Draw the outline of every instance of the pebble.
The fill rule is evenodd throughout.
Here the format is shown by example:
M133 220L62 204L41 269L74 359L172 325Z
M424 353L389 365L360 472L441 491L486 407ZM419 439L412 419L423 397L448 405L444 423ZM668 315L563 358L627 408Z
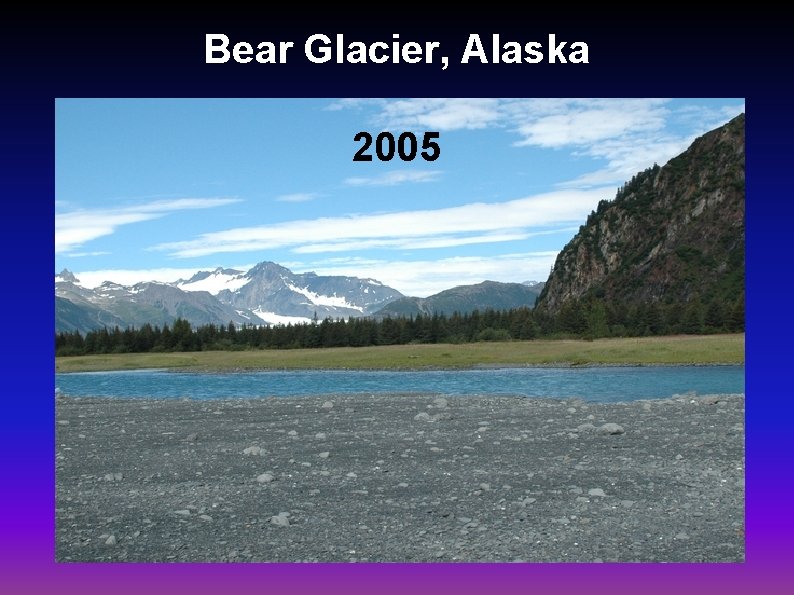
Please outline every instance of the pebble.
M601 497L605 497L606 495L603 489L599 488L592 488L588 490L588 495L592 496Z
M106 539L105 544L109 546L113 546L116 545L117 541L116 537L113 535L111 535Z
M609 422L611 423L606 423L600 426L599 430L602 434L609 435L616 435L623 434L625 431L623 427L615 423Z
M321 406L322 409L331 410L334 406L333 402L329 401L325 401Z
M689 538L688 534L684 531L680 531L682 532L677 533L675 537L676 540L688 540Z
M257 446L249 446L243 450L243 454L246 455L256 456L260 456L264 455L264 451L261 447Z
M122 481L123 477L123 473L109 473L104 476L104 481L110 481L108 482L117 481Z
M273 481L274 480L274 476L270 473L265 472L257 476L256 481L260 483L269 483Z
M414 420L419 421L430 421L431 417L428 413L424 412L420 412L420 413L414 416Z
M433 404L435 408L441 409L445 409L448 405L448 401L444 398L440 397L433 400Z
M319 432L315 434L315 439L320 440L326 440L327 438L327 434L324 432Z
M182 510L178 510L174 511L174 514L181 516L188 516L191 514L190 511L191 510L183 509Z
M196 433L191 433L186 436L186 441L191 442L193 442L197 440L198 436L198 434Z
M566 410L567 413L571 414L575 414L577 411L578 410L574 407L568 407Z
M288 433L289 436L293 437L297 437L298 433L296 430L290 430Z
M279 526L286 527L290 526L290 522L288 517L290 516L288 512L281 512L277 515L275 515L270 518L270 523Z
M491 488L489 483L480 483L479 485L480 489L481 489L485 491L489 491Z
M210 522L214 519L209 515L205 514L202 514L198 516L201 519L208 522Z
M319 458L323 459L327 459L331 453L326 451L327 452L322 452L318 454Z

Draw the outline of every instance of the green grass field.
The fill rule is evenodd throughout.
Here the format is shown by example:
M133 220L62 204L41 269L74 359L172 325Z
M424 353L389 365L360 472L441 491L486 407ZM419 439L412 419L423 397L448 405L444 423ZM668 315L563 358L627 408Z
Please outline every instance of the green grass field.
M489 343L382 346L378 347L280 350L223 351L97 355L56 358L56 372L68 372L157 368L204 370L301 369L388 369L467 368L480 365L621 364L707 364L744 363L745 334L602 339L593 341L571 340L544 340Z

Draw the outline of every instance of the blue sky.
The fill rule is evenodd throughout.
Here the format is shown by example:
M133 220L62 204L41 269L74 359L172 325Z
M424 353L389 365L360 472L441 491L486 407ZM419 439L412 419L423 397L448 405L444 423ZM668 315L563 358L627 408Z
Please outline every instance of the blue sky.
M244 269L268 259L296 271L371 277L410 295L425 296L450 287L487 280L508 281L545 280L557 254L600 200L613 198L617 187L638 171L665 161L684 150L694 138L745 110L743 99L167 99L58 99L56 105L55 271L68 267L89 287L107 279L126 284L148 280L171 281L220 266ZM370 132L439 131L441 154L437 161L353 162L356 132Z

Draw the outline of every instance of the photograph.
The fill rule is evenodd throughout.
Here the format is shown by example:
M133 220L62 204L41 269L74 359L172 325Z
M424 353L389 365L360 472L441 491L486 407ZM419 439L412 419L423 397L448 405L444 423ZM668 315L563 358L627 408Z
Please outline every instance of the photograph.
M58 562L370 563L559 562L604 563L745 562L745 98L89 98L54 99L54 484L54 560Z

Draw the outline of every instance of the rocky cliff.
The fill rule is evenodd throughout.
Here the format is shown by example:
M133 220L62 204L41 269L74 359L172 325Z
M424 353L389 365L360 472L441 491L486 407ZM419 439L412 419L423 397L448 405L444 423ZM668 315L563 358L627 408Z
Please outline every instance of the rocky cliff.
M740 115L723 126L700 137L684 152L661 167L657 165L636 175L620 189L614 199L601 201L577 234L560 253L537 304L538 310L555 313L572 300L595 299L610 304L685 304L697 299L703 303L731 304L744 299L745 189L745 117Z

